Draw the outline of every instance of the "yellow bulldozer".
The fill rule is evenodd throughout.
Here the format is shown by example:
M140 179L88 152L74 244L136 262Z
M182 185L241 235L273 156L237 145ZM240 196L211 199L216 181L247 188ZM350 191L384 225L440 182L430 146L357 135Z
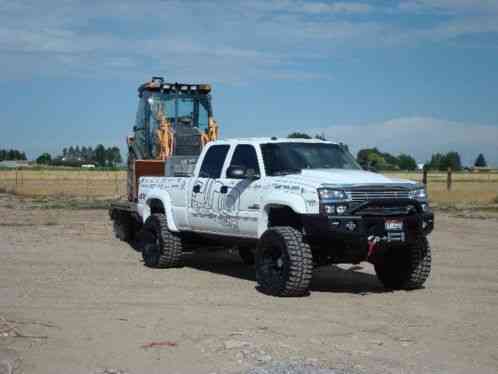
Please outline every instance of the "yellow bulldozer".
M154 77L149 81L139 86L138 91L139 100L133 135L128 137L128 177L127 190L129 202L136 202L138 181L141 176L164 176L168 169L173 169L170 174L180 175L189 173L202 149L205 144L218 138L219 134L219 127L213 116L211 101L211 86L207 84L166 83L163 77Z

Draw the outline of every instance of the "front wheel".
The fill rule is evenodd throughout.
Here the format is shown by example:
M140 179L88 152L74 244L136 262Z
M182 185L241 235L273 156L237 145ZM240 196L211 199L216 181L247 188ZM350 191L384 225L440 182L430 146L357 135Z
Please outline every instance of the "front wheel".
M392 248L384 255L375 262L374 265L377 276L386 288L393 289L414 289L421 288L429 276L431 269L431 249L427 238L423 237L411 243L404 248Z
M256 278L261 291L268 294L276 296L302 296L307 294L311 280L313 267L312 253L309 244L305 241L301 232L291 227L286 226L282 227L271 227L263 234L258 244L256 256Z

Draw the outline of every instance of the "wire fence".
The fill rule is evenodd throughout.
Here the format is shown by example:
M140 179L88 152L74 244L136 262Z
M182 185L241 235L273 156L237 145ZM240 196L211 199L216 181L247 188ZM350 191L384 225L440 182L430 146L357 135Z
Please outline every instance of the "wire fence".
M63 170L39 170L19 169L17 170L0 170L0 192L8 192L23 196L69 197L74 198L99 199L114 199L126 196L126 171ZM448 180L448 173L442 172L429 172L427 176L427 188L432 202L451 203L498 203L498 173L494 172L484 173L455 172L451 174L450 186ZM386 174L390 176L423 182L423 172L397 172Z

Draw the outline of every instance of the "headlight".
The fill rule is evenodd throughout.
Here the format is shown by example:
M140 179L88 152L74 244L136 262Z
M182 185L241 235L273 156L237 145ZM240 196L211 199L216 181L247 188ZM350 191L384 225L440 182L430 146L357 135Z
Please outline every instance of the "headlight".
M320 204L320 212L325 215L342 215L347 212L349 207L347 203L351 200L349 196L344 191L340 190L325 188L319 188L318 192Z
M333 202L340 201L347 201L349 200L348 196L344 191L340 190L331 189L325 188L320 188L319 190L318 188L318 193L320 200L331 201L329 202L335 201Z
M410 195L409 195L411 199L414 199L420 202L427 202L428 198L427 193L425 188L420 188L410 191Z

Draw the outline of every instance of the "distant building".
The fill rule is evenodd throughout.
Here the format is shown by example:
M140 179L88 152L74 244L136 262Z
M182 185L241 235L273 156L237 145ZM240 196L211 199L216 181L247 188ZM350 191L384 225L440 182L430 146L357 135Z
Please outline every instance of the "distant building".
M81 168L89 169L92 169L96 167L95 164L83 164L82 163Z
M424 163L417 163L417 170L423 170L425 165Z
M28 161L17 160L9 161L11 160L7 161L0 161L0 167L3 168L11 168L13 169L21 167L25 167L29 166L29 165Z
M469 168L469 171L475 173L488 173L493 171L494 169L490 167L480 167L474 166Z

